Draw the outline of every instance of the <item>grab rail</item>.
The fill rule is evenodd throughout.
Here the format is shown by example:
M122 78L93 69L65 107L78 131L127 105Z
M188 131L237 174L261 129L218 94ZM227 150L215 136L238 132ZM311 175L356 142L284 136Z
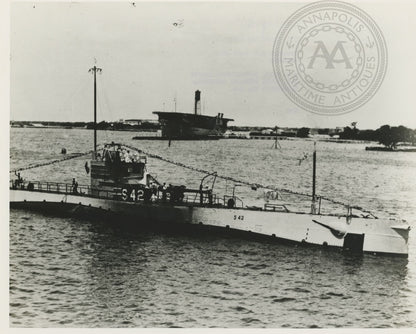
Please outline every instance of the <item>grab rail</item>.
M281 204L274 204L266 203L264 206L264 210L269 211L287 212L289 212L289 209L285 206L287 205Z
M72 184L57 182L28 181L20 180L10 180L10 189L53 193L67 195L88 196L96 198L100 198L123 201L133 201L127 196L123 200L122 188L114 188L113 191L103 190L86 185L79 185L74 188ZM189 193L179 202L172 202L172 204L181 203L185 203L197 205L201 205L200 198L198 193L195 194ZM214 194L212 196L212 202L210 203L207 194L203 193L203 201L202 205L224 205L224 202ZM154 202L158 201L169 202L171 201L167 199L164 201L162 196L162 192L159 191L151 197ZM143 201L143 198L134 201Z
M76 195L80 196L87 195L93 197L109 199L114 199L119 194L116 192L106 191L93 188L87 185L78 185L75 190L73 185L71 184L56 182L26 181L10 180L10 189L21 190L33 191L38 192L45 192L62 194L69 195Z

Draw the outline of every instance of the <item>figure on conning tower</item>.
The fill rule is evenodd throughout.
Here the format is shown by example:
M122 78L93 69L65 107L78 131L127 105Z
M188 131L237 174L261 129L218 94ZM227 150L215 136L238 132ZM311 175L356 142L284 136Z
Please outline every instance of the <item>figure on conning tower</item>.
M112 142L111 144L105 144L103 149L99 152L94 152L91 164L91 187L93 191L97 193L103 191L113 192L117 189L127 188L128 189L148 187L151 182L155 182L154 178L147 172L146 166L147 160L146 156L141 155L137 152L132 151L120 144Z

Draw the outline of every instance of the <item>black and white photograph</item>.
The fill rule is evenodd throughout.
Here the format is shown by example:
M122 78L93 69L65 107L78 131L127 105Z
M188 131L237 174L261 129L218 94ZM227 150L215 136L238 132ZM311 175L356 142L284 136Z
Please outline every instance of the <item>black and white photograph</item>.
M3 312L8 330L50 328L64 329L119 328L150 329L188 328L199 329L373 329L387 328L404 330L416 327L416 43L415 1L331 0L270 1L9 1L1 31L8 24L2 63L4 74L2 144L5 148L5 180L3 244L5 281Z

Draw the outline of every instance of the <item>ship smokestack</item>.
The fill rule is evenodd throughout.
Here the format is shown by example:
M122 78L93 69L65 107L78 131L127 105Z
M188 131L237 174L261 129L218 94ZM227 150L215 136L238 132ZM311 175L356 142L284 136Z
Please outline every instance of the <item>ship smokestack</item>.
M201 107L200 100L201 92L198 90L196 90L195 93L195 102L194 111L195 115L201 114Z

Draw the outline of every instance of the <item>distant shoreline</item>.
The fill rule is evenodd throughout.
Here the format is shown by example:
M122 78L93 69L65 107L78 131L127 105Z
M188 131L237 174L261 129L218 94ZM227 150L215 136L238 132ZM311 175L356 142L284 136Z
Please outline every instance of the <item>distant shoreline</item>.
M349 139L327 138L302 137L286 136L279 136L278 134L277 139L280 140L294 140L317 141L323 142L342 143L358 143L365 144L374 143L373 141L357 140ZM12 128L42 129L61 129L70 130L74 129L81 130L93 130L85 127L73 127L53 125L54 126L32 126L28 125L24 126L13 126L12 124ZM217 138L214 140L275 140L277 135L256 135L250 138L244 137L229 137ZM100 129L100 131L110 131L151 133L156 133L157 131L150 129L113 129ZM159 136L150 136L146 138L148 136L138 136L132 139L148 140L167 140L169 139ZM182 140L173 138L172 141ZM206 138L203 140L211 140Z
M23 125L25 126L17 125L12 125L9 127L14 128L21 128L42 129L71 129L88 130L92 130L94 129L86 126L78 126L56 125L44 125L40 126L32 125ZM120 131L141 132L155 132L157 131L153 129L139 128L140 129L132 128L100 128L96 130L105 131Z
M291 140L299 140L353 144L382 144L379 146L368 146L364 149L368 151L397 152L416 152L415 138L416 134L416 130L412 130L401 126L390 128L387 124L379 129L375 130L359 130L355 128L345 127L343 132L338 131L342 128L331 129L309 128L294 128L234 126L230 126L223 137L216 137L215 140L235 139L250 140ZM97 124L97 130L102 131L122 131L131 132L137 134L131 139L144 140L169 140L169 138L162 137L162 132L161 125L151 120L144 120L137 124L133 124L124 122L108 122L102 121ZM11 128L50 129L67 129L93 130L94 122L53 122L45 121L41 122L23 121L10 121ZM214 140L214 138L196 138L199 140ZM182 140L178 138L171 138L171 140ZM396 137L392 142L391 137Z
M40 129L68 129L87 130L92 130L94 129L84 127L68 126L20 126L12 125L11 128L21 128ZM113 129L109 128L107 129L98 129L101 131L126 131L135 132L139 131L146 132L150 132L149 130L139 129L141 130L133 129Z

